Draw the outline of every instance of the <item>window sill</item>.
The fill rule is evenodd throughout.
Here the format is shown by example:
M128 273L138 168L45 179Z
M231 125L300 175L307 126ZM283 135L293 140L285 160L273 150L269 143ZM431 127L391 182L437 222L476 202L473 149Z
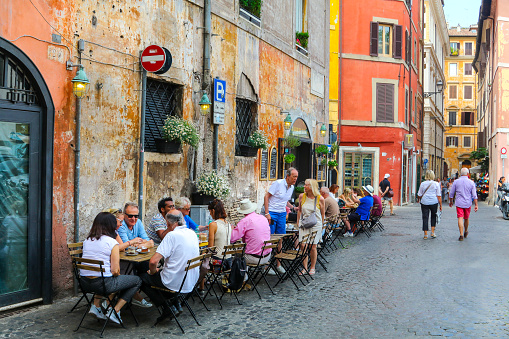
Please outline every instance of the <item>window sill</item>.
M159 163L179 163L182 161L183 157L182 153L171 154L171 153L146 152L145 152L145 160L146 162Z
M306 56L308 56L308 51L301 46L297 44L294 46L296 46L296 50L302 54Z
M261 27L261 19L257 17L251 13L247 11L242 8L240 8L239 11L239 16L243 18L256 26Z

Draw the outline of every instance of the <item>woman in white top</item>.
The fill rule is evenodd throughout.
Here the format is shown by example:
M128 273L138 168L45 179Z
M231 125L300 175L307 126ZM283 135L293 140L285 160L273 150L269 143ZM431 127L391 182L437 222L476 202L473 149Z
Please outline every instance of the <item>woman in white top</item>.
M303 228L299 228L299 242L301 241L303 236L311 233L314 231L318 231L313 241L310 254L310 261L309 274L314 276L317 257L317 245L321 239L322 231L322 225L325 218L325 199L320 194L317 181L313 179L306 179L304 189L304 193L300 194L299 199L299 207L297 218L300 227L303 218L307 218L311 213L315 213L317 221L316 225L310 228L305 229ZM303 266L307 268L308 257L303 259ZM301 244L301 248L303 248L304 244ZM302 274L306 273L303 269Z
M105 290L104 292L100 272L81 269L80 272L81 277L80 281L84 290L102 294L106 291L106 295L117 292L119 293L119 300L115 306L115 310L120 318L120 311L125 304L130 301L133 296L139 289L141 285L141 280L138 276L130 275L120 275L119 244L116 239L117 220L113 214L106 212L101 212L95 218L89 234L87 238L83 243L83 258L103 261ZM91 306L90 313L101 319L106 319L106 316L119 325L120 321L110 309L106 311L106 315L102 313L100 306L100 296L97 294L93 305Z
M209 203L208 208L210 214L214 221L209 224L208 247L216 246L216 256L222 259L222 255L225 246L230 245L231 233L231 229L225 220L227 216L224 205L220 199L215 199Z
M435 176L433 170L428 170L425 175L425 181L421 183L418 193L418 201L420 201L422 214L423 223L424 239L428 239L427 235L428 231L429 218L429 214L431 211L431 237L436 238L435 232L437 211L439 206L441 212L442 210L442 204L440 183L434 181Z

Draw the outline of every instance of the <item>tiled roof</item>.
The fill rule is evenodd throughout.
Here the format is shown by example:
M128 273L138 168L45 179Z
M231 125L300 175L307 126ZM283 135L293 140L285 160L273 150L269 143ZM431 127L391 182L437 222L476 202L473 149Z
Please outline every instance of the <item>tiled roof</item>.
M477 29L470 30L470 28L461 28L460 27L459 32L457 27L454 27L448 30L449 34L449 36L477 36Z

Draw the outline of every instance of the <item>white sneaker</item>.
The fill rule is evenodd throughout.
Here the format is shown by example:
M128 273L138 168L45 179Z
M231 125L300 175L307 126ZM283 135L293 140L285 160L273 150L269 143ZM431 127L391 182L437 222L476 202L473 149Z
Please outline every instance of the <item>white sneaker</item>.
M108 307L108 303L105 299L102 303L102 307L105 311L108 310L109 306Z
M276 273L272 268L270 269L269 270L267 274L273 276L277 275L276 274Z
M95 305L92 305L89 311L89 314L91 314L97 318L98 319L106 320L106 316L103 313L100 307L96 307Z
M285 267L279 266L276 268L279 273L281 274L285 274L286 272L287 271L283 268Z
M353 237L353 235L354 237L353 232L349 232L351 231L345 233L344 232L343 237Z
M499 208L499 206L498 205L494 205L495 208Z
M144 299L140 300L142 301L135 300L137 299L132 299L132 304L136 306L145 308L149 308L153 306L152 303L149 302Z
M108 318L115 323L120 325L121 319L120 312L117 312L118 318L117 317L113 309L111 309L108 314Z

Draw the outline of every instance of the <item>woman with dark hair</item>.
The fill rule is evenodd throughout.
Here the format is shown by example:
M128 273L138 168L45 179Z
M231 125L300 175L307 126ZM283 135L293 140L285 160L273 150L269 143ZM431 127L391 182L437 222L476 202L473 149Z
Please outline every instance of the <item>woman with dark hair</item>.
M215 199L209 203L208 208L210 214L214 221L209 224L208 247L216 246L216 256L221 257L224 250L224 247L230 244L231 234L231 229L229 224L227 224L225 220L227 216L224 206L223 202L219 199Z
M117 235L115 231L117 227L117 221L114 215L108 212L101 212L95 218L89 234L87 238L83 243L83 258L103 261L105 291L108 295L117 292L119 293L119 300L115 306L115 310L120 318L120 311L125 304L130 301L133 296L139 289L141 285L141 279L133 275L120 275L119 243L116 240ZM103 293L103 287L101 279L96 279L102 276L100 272L81 269L81 283L84 289L98 293ZM91 306L90 313L101 319L108 318L115 323L120 324L114 312L109 308L104 315L100 307L100 296L96 295L93 306Z
M329 188L329 195L337 201L338 201L338 198L336 198L336 194L339 190L339 186L336 184L332 184Z

